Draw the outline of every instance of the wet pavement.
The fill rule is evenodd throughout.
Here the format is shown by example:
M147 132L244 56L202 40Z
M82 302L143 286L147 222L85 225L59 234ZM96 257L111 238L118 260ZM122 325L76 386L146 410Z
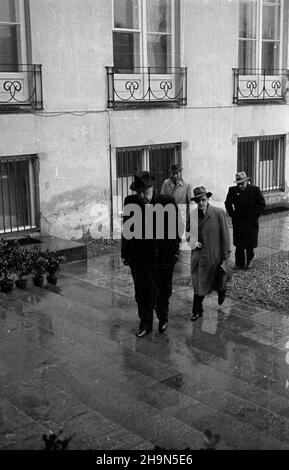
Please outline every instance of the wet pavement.
M190 320L193 292L191 287L175 284L170 306L169 327L163 335L158 334L156 320L153 333L143 338L136 338L135 333L138 323L131 276L128 268L122 265L118 253L88 260L88 264L74 263L63 265L57 286L47 286L43 289L29 285L27 291L15 289L9 294L0 294L0 449L43 449L42 434L62 428L66 437L73 436L68 449L152 449L156 446L168 449L204 449L203 432L207 429L222 436L217 449L289 449L289 360L285 357L289 348L289 315L278 312L271 312L227 298L220 309L215 293L205 298L204 317L193 324ZM262 217L256 256L267 256L280 250L289 250L289 213L282 213ZM175 273L175 280L189 275L189 251L182 251Z

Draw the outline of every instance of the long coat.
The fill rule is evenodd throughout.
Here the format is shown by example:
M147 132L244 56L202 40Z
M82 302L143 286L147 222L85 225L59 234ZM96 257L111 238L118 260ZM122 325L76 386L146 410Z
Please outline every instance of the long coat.
M248 184L244 191L240 190L236 185L229 188L225 203L225 206L229 215L232 219L233 229L233 243L236 247L245 248L255 248L258 246L259 218L265 207L265 199L259 187Z
M223 260L228 260L230 253L230 239L228 226L225 213L222 209L208 205L205 215L202 221L199 220L198 227L198 240L203 246L202 248L193 249L191 253L191 275L195 294L204 296L212 292L216 288L216 275L219 267ZM191 220L197 220L196 213L197 207L191 215ZM190 233L193 234L196 227L191 227ZM190 235L191 243L195 242Z
M176 256L178 252L180 240L178 233L178 209L173 198L169 196L162 195L154 196L150 202L151 207L158 204L164 207L171 205L172 211L169 211L167 216L163 217L158 215L153 219L152 230L152 236L148 236L145 229L149 227L145 212L145 204L134 194L126 197L124 201L124 206L131 205L137 205L141 210L141 237L137 238L134 235L131 239L127 239L124 235L124 229L122 234L121 251L121 257L126 260L132 265L145 266L163 266L175 264ZM129 221L130 217L134 216L133 211L130 215L123 216L123 228L125 223ZM157 236L156 225L159 229L163 229L163 237Z

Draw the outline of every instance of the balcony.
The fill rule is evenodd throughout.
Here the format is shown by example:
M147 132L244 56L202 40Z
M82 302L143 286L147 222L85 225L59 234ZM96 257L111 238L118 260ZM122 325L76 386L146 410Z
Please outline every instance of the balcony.
M20 112L34 110L39 110L43 109L42 78L41 65L29 64L10 65L8 64L0 64L0 112Z
M116 69L113 67L106 67L107 73L108 99L108 108L138 107L151 106L173 105L182 106L187 104L187 69L183 67L162 69L153 67L134 68L133 71Z
M273 69L275 70L257 69L246 69L233 68L233 103L238 105L243 104L249 104L286 103L286 95L289 90L289 70Z

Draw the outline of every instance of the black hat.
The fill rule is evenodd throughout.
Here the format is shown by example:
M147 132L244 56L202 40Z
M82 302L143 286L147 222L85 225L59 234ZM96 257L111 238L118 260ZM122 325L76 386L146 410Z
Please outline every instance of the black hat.
M172 164L171 168L171 172L178 172L183 170L183 169L179 163L176 163Z
M195 196L190 199L196 202L196 200L205 195L209 198L210 196L211 198L212 194L211 192L207 192L205 187L204 186L200 186L193 189L194 195Z
M132 184L130 185L130 189L133 191L144 190L154 185L155 179L156 178L152 177L148 171L144 171L138 173L134 175L134 180Z

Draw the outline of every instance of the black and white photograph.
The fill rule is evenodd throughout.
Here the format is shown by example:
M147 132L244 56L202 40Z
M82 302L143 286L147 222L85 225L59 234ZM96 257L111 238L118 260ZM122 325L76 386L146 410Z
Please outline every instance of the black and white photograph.
M37 455L41 462L53 455L63 460L81 455L82 466L113 465L123 468L133 465L193 465L199 450L234 451L289 450L289 0L0 0L0 456Z

